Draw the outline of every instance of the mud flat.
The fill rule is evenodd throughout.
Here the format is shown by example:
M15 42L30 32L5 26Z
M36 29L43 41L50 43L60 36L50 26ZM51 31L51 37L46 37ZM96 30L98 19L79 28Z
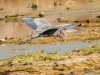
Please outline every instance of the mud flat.
M30 52L25 54L17 55L19 56L13 56L15 57L0 60L0 74L3 75L16 75L14 74L21 75L83 75L87 73L99 73L100 71L100 45L96 45L89 47L80 49L76 49L71 52L62 54L56 51L57 52L51 53L46 53L43 51L34 52Z

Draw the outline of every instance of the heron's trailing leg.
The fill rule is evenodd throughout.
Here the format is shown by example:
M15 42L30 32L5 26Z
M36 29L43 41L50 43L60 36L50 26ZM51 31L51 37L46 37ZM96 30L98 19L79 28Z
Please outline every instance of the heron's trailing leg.
M22 44L27 42L35 38L39 37L40 34L38 33L31 36L31 37L26 40L21 41L19 44Z
M65 29L59 29L52 35L60 37L61 38L67 37L66 36L66 34Z

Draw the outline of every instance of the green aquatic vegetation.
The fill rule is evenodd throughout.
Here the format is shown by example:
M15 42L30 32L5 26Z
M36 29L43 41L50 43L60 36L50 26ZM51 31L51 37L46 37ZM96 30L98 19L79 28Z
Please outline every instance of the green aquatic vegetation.
M44 61L48 60L52 61L61 59L63 56L63 54L61 54L57 51L56 51L53 53L46 53L42 51L37 51L39 52L31 52L19 55L12 57L11 58L3 59L4 62L12 62L13 60L20 61L29 61L27 62L32 61ZM1 59L1 61L2 61L2 60Z
M80 51L81 49L81 51L90 52L99 52L100 50L100 45L97 44L86 48L77 49Z
M30 59L37 60L43 60L46 55L46 53L38 52L31 52L24 54L23 54L15 57L21 58L19 59L30 60Z
M10 58L4 59L2 60L7 61L8 61L17 60L15 61L20 60L29 61L31 59L35 60L39 60L43 58L45 55L45 53L37 52L30 52L28 53L27 53L15 56Z
M57 60L61 58L60 54L50 53L52 54L49 54L46 58L46 60Z

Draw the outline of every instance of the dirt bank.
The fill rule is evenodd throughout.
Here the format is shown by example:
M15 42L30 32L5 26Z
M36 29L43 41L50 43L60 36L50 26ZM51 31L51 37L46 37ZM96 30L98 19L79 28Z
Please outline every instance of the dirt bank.
M95 72L96 73L100 72L100 47L99 45L95 45L95 46L90 47L77 50L74 50L71 52L63 54L58 53L60 52L48 53L48 54L43 51L37 52L32 52L16 56L15 56L11 58L0 60L0 75L16 75L14 74L21 75L67 75L65 74L70 75L82 75L86 73L91 73Z

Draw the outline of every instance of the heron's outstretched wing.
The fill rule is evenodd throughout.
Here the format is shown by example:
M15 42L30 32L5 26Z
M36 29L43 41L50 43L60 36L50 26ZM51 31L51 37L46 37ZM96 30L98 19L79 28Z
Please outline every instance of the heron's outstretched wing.
M65 29L72 28L76 26L81 26L81 24L61 24L63 25L58 25L51 28L54 29L65 28Z
M37 31L43 31L47 29L47 28L52 26L46 19L42 18L38 18L34 19L34 21L37 26L36 32Z
M28 26L35 30L37 29L37 26L34 22L34 18L32 18L28 16L28 17L21 18L21 20L25 22Z
M52 26L46 19L42 18L36 18L26 17L21 19L29 26L33 29L37 31L38 32L40 32L51 26Z

